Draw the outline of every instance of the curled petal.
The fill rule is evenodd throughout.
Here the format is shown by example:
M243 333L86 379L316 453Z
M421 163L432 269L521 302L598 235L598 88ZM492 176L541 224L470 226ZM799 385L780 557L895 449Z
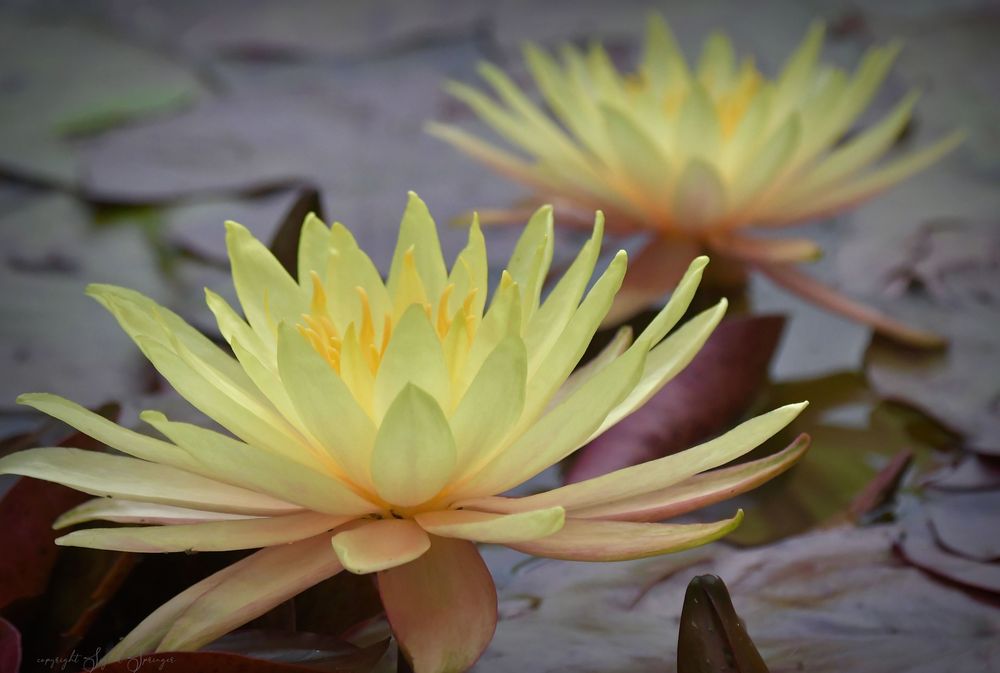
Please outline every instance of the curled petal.
M573 518L648 522L668 519L730 498L750 490L768 481L792 467L805 454L809 444L809 437L803 433L786 449L771 456L735 466L699 474L665 489L612 502L573 510Z
M356 527L336 534L332 541L333 548L344 567L350 571L359 574L376 572L411 562L426 552L430 545L430 541L423 529L411 520L405 519L388 519L362 523Z
M628 560L681 551L714 541L733 531L743 519L743 513L741 509L730 519L708 524L666 524L592 520L568 519L564 527L554 535L534 541L510 544L512 548L537 556L566 560L598 562Z

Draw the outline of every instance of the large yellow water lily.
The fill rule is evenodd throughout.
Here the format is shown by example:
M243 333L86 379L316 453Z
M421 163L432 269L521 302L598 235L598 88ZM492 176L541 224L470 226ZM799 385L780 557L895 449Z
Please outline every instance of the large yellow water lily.
M291 277L267 249L242 226L229 222L227 240L233 277L245 319L212 291L207 301L235 358L165 308L126 288L98 285L87 291L112 313L150 361L183 397L232 434L221 433L147 411L141 415L164 439L118 426L66 399L48 394L24 394L19 401L64 421L128 456L62 448L34 448L0 459L0 471L54 481L100 497L64 513L57 528L98 520L140 525L79 529L58 539L58 544L139 552L164 552L262 549L174 597L135 628L106 657L114 660L150 651L197 649L339 571L375 574L391 628L417 673L465 670L492 638L497 618L496 589L474 543L500 543L542 557L597 561L634 558L680 550L713 540L736 528L743 514L709 524L651 524L757 486L793 463L805 449L805 439L769 458L708 472L747 453L789 423L805 404L780 407L686 452L537 495L517 498L499 496L556 463L639 407L691 360L724 314L724 301L670 333L687 308L707 260L695 260L669 303L634 341L623 338L571 375L624 278L626 257L620 252L587 291L601 245L602 223L546 298L540 299L553 251L552 209L543 207L531 218L487 306L487 252L477 224L449 272L442 257L434 222L423 202L411 193L386 283L345 227L308 217L301 232L297 278Z
M853 75L818 61L824 27L815 24L773 81L762 76L749 57L738 62L729 39L717 33L707 39L696 67L689 67L662 17L653 15L648 23L644 54L635 72L620 74L599 43L585 51L564 44L559 61L531 43L525 47L525 60L548 111L536 104L496 66L482 63L479 72L495 91L498 101L463 83L450 83L447 88L504 138L529 156L524 159L451 125L431 123L428 130L501 173L530 186L542 201L570 204L579 212L604 208L613 231L650 233L650 243L634 263L626 284L630 304L640 307L677 283L689 261L706 250L763 268L779 281L821 303L917 343L928 341L928 335L904 328L865 308L852 306L795 271L788 263L814 259L820 251L811 240L754 237L746 234L748 227L779 228L838 212L871 197L935 162L961 140L956 133L900 158L880 163L909 120L918 95L911 92L884 118L842 144L838 144L871 102L899 49L898 44L871 49Z

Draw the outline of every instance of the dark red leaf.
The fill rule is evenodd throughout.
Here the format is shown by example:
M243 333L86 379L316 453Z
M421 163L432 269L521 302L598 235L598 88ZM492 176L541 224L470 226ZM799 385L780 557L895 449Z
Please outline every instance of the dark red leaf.
M743 316L723 321L689 365L640 409L579 451L565 478L569 484L683 450L724 430L745 413L756 398L767 375L769 364L779 342L785 322L784 316Z
M44 592L58 555L58 549L52 541L60 534L52 530L52 523L62 513L87 499L87 495L53 483L21 477L0 501L0 529L3 533L6 552L0 556L0 608L4 608L14 601L38 595ZM85 449L95 449L102 445L84 435L75 432L59 444ZM119 407L110 403L98 409L98 413L113 420L118 417Z
M270 247L271 251L288 272L295 278L297 273L297 259L300 233L305 217L311 213L323 218L321 199L319 191L314 187L305 187L300 190L294 202L286 213L271 242Z
M677 656L677 670L682 673L768 673L768 668L747 632L744 624L737 614L728 591L723 581L715 575L701 575L690 581L686 592L681 616Z
M170 673L316 673L317 669L307 666L268 661L230 653L204 652L167 652L144 655L118 661L99 668L93 669L94 673L134 673L138 670L148 669ZM341 669L348 672L353 669Z
M242 655L271 662L307 666L315 670L328 671L332 673L368 673L383 656L389 644L388 640L378 642L368 647L360 648L332 635L304 632L281 632L253 629L228 634L211 645L208 650Z
M18 629L5 619L0 618L0 673L16 673L20 670L21 658L21 637Z

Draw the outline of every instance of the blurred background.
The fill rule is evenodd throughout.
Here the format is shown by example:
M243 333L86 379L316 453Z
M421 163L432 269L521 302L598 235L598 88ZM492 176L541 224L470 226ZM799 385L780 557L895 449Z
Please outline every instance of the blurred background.
M122 406L122 422L135 425L138 410L157 407L180 419L193 415L162 383L110 317L82 292L88 282L114 283L141 290L211 333L204 286L232 299L224 247L224 219L238 220L268 242L304 185L320 190L325 218L345 222L382 270L387 270L407 189L418 192L442 225L473 208L505 207L525 193L422 132L426 120L444 120L481 130L473 115L441 90L444 79L476 82L475 63L487 58L526 83L519 45L529 39L548 47L600 38L622 66L634 61L648 11L662 11L691 60L711 30L722 30L768 74L773 74L817 17L828 24L824 59L853 70L866 48L900 38L905 47L866 119L877 118L913 87L924 92L900 146L908 148L962 127L969 139L943 161L844 217L808 224L798 232L822 242L826 255L808 270L846 293L950 338L951 348L936 355L909 351L872 339L868 329L823 312L753 276L736 312L773 316L763 323L746 317L674 394L682 401L664 410L662 427L634 435L663 454L723 429L745 413L806 397L814 403L793 430L811 432L815 447L793 472L741 502L749 516L733 540L744 547L797 539L836 522L920 518L917 534L932 550L899 552L922 571L895 569L898 531L838 539L721 561L741 578L775 557L837 575L814 559L847 552L859 581L831 585L860 596L879 583L932 610L924 619L892 621L900 608L889 600L856 613L818 606L830 619L813 650L756 588L772 586L766 577L746 580L769 657L819 663L804 670L996 670L997 611L983 607L1000 593L996 544L1000 443L1000 12L991 0L570 1L312 0L18 2L0 1L0 434L8 451L41 421L13 404L21 391L54 391L91 407L113 400ZM642 670L642 658L673 639L677 625L647 627L659 604L584 624L565 591L550 613L528 611L516 596L592 587L588 605L620 605L610 586L644 587L658 575L648 563L609 577L610 568L512 578L508 616L481 670L507 671L539 634L567 648L589 630L604 630L609 648L598 656L585 648L573 670ZM867 644L899 665L875 665L837 657L851 651L848 622L887 630ZM514 244L516 227L486 231L492 264L498 271ZM804 589L793 600L800 626L825 598ZM464 228L452 225L441 234L449 260L465 241ZM503 585L517 560L497 555L493 566ZM562 232L556 264L579 245L573 233ZM948 582L930 585L924 570ZM959 528L958 541L939 531ZM611 623L632 625L625 636Z

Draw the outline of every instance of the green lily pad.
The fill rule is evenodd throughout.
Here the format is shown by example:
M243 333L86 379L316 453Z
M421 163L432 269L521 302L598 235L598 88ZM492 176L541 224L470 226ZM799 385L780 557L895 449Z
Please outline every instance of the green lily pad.
M5 82L0 100L0 168L17 176L71 187L79 179L74 140L144 115L180 107L192 101L199 95L200 86L191 72L159 55L96 31L81 23L65 20L30 18L4 11L0 16L0 81Z

